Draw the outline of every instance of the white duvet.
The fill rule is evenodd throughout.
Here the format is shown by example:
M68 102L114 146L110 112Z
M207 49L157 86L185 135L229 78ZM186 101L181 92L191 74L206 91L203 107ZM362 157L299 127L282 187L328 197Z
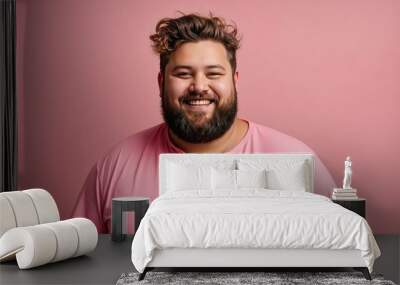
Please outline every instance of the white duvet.
M132 244L132 261L136 269L141 273L151 260L155 249L174 248L278 248L334 249L359 249L367 267L371 273L374 261L380 255L380 251L373 236L369 226L364 218L334 203L324 196L300 191L285 191L258 189L242 189L238 191L201 192L197 191L179 191L167 193L154 200L140 224Z

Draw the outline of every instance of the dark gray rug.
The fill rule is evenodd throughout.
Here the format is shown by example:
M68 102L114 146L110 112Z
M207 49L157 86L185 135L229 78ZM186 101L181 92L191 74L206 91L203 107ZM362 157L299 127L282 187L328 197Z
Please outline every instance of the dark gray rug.
M159 285L168 284L176 285L191 284L211 284L215 285L220 284L226 285L239 284L253 284L282 285L313 284L343 285L350 284L364 284L395 285L393 281L386 280L380 275L371 274L373 281L366 280L361 272L155 272L149 271L144 280L138 281L139 273L130 273L122 274L116 285L151 284L155 284Z

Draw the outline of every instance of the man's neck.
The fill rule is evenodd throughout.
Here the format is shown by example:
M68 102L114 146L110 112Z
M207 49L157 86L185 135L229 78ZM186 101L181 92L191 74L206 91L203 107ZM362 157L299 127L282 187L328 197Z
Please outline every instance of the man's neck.
M243 138L246 134L248 129L248 123L240 119L236 118L230 129L224 134L219 138L207 143L203 143L195 144L187 142L177 137L170 129L168 130L171 140L173 144L187 153L222 153L227 152L234 148Z

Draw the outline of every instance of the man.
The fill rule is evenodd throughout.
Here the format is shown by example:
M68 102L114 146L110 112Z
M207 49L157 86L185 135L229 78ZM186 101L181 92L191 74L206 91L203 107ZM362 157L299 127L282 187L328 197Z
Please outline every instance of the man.
M238 72L236 68L236 51L239 47L236 28L226 24L222 19L215 17L204 17L192 14L173 19L163 19L157 24L156 33L150 37L153 42L153 48L160 56L160 71L158 77L163 118L165 122L131 136L116 145L105 157L98 161L89 174L83 188L74 211L74 216L85 216L93 221L100 232L110 232L111 202L113 197L124 196L147 196L152 200L158 196L158 158L160 153L256 153L279 152L313 152L310 148L298 140L277 131L237 117L237 94ZM335 185L331 175L316 156L316 170L315 193L328 193Z

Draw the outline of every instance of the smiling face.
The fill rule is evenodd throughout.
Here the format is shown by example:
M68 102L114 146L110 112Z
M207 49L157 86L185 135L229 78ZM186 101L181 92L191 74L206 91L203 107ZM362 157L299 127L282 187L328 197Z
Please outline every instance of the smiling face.
M171 56L164 73L159 75L160 94L162 103L162 112L165 121L176 136L190 143L202 143L209 142L222 136L232 125L236 117L237 109L237 94L236 90L237 72L233 73L227 55L225 47L219 42L207 40L196 42L183 43Z

